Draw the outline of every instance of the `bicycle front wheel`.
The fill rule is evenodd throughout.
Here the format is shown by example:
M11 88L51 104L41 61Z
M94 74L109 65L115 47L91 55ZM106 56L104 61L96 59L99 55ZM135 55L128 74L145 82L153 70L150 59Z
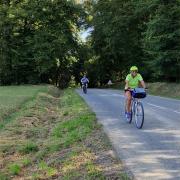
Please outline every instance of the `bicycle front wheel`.
M84 84L83 89L84 94L88 93L87 92L87 88Z
M144 119L144 110L143 106L141 102L139 102L136 104L135 111L135 123L137 128L140 129L143 127Z

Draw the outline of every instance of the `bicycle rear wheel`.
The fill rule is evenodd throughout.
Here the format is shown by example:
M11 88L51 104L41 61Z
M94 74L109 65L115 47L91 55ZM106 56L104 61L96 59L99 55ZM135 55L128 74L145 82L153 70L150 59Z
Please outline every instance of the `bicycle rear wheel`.
M144 110L143 106L141 102L139 102L136 104L135 111L135 123L137 128L140 129L143 127L144 119Z
M85 84L83 87L83 91L85 95L87 92L87 88Z

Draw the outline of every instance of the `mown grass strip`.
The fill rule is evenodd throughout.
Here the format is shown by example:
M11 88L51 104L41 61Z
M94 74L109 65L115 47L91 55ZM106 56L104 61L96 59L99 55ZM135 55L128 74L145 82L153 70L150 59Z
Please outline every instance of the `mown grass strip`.
M0 87L0 102L1 100L0 109L0 131L12 120L19 116L20 116L21 111L24 111L25 108L28 108L30 102L34 100L39 92L46 92L48 87L46 86L3 86L5 87Z

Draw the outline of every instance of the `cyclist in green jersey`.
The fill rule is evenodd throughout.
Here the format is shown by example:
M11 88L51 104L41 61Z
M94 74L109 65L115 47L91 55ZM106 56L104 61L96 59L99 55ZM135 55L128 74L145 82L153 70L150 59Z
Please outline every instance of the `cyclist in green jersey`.
M136 66L132 66L130 69L130 74L127 75L125 82L125 89L126 103L126 107L125 105L126 111L126 117L129 118L131 117L131 105L132 93L131 95L132 89L139 87L141 87L145 89L146 87L146 86L142 77L138 72L138 68Z

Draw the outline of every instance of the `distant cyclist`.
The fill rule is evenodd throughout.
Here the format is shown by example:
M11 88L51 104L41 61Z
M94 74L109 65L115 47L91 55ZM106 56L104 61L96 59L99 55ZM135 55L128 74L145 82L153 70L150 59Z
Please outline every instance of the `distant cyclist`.
M81 80L82 87L84 85L86 85L86 88L89 82L88 78L86 76L85 74Z
M138 72L138 68L136 66L132 66L130 69L130 74L127 75L125 82L125 88L126 104L126 109L125 114L126 112L126 117L129 118L131 117L131 101L132 97L131 90L135 88L141 87L145 89L146 87L146 86L142 77Z

